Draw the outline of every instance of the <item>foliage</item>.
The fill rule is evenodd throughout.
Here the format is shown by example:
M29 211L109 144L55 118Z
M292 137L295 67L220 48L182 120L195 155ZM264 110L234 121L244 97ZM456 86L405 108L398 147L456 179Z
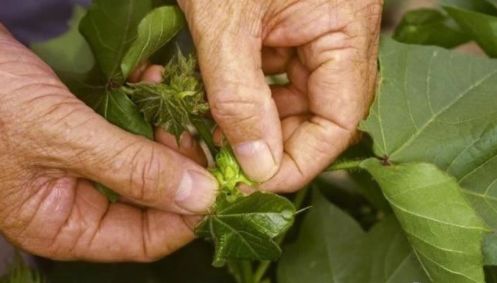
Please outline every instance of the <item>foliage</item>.
M365 232L355 220L325 199L316 186L313 198L313 208L305 218L298 239L286 248L278 267L278 282L285 283L316 282L366 282L427 282L427 278L417 261L415 256L403 234L400 227L393 216L388 216L372 228L369 232Z

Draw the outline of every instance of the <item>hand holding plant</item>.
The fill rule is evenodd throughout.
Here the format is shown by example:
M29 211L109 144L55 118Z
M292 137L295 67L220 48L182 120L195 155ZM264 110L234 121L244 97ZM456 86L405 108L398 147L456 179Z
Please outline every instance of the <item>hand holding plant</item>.
M321 0L239 1L180 0L179 3L186 15L197 49L200 66L213 116L226 136L246 174L255 181L263 182L262 189L278 192L294 192L309 182L350 145L356 132L357 125L367 111L375 88L377 67L376 63L382 5L381 0L325 1ZM291 83L285 86L267 87L264 75L287 72Z
M110 124L70 93L48 66L3 30L0 34L0 121L0 230L13 242L20 247L36 254L57 259L78 259L108 261L121 261L125 260L150 261L170 253L193 239L192 227L194 222L189 223L187 215L206 213L214 200L218 184L208 171L170 148L128 133ZM144 209L120 203L109 204L106 198L94 189L94 185L89 180L94 180L112 188L129 200L150 208ZM162 142L168 137L161 134Z

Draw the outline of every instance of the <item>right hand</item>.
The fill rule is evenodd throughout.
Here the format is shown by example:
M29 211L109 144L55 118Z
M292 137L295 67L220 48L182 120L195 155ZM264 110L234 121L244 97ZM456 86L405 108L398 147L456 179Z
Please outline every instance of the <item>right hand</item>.
M214 201L218 183L204 168L168 147L128 133L110 124L71 94L49 67L16 40L0 24L0 232L18 247L38 255L61 260L126 261L150 261L169 254L194 238L188 216L205 213ZM89 179L110 187L132 203L138 203L147 209L121 203L109 204L105 197L95 190Z

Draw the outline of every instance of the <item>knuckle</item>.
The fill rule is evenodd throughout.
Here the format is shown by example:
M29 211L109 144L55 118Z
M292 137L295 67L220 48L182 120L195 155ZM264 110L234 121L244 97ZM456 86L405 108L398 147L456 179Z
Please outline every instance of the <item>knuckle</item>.
M152 145L151 149L142 147L135 151L136 152L132 155L131 166L131 170L129 180L131 186L130 197L141 202L151 203L156 202L161 194L166 193L162 187L161 189L161 177L163 172L162 163L163 156L158 153L157 145Z
M267 106L267 104L264 100L264 96L253 96L249 97L242 95L236 95L243 92L235 89L239 87L234 87L235 91L228 92L224 91L215 96L212 104L211 102L211 112L215 120L223 127L237 127L247 125L252 125L256 123L260 114Z

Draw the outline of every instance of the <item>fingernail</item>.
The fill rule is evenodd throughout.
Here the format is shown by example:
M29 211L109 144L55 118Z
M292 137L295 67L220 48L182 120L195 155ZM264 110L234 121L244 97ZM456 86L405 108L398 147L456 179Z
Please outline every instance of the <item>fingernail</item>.
M214 202L218 186L216 180L212 177L193 170L187 170L184 174L176 193L175 200L177 205L190 212L199 213L207 212Z
M182 134L180 138L180 147L184 149L192 149L194 146L194 138L188 133L186 132Z
M262 140L257 140L238 144L233 148L238 160L242 167L244 171L252 180L257 182L261 182L265 181L269 179L276 173L277 167L274 160L271 152L266 142Z

